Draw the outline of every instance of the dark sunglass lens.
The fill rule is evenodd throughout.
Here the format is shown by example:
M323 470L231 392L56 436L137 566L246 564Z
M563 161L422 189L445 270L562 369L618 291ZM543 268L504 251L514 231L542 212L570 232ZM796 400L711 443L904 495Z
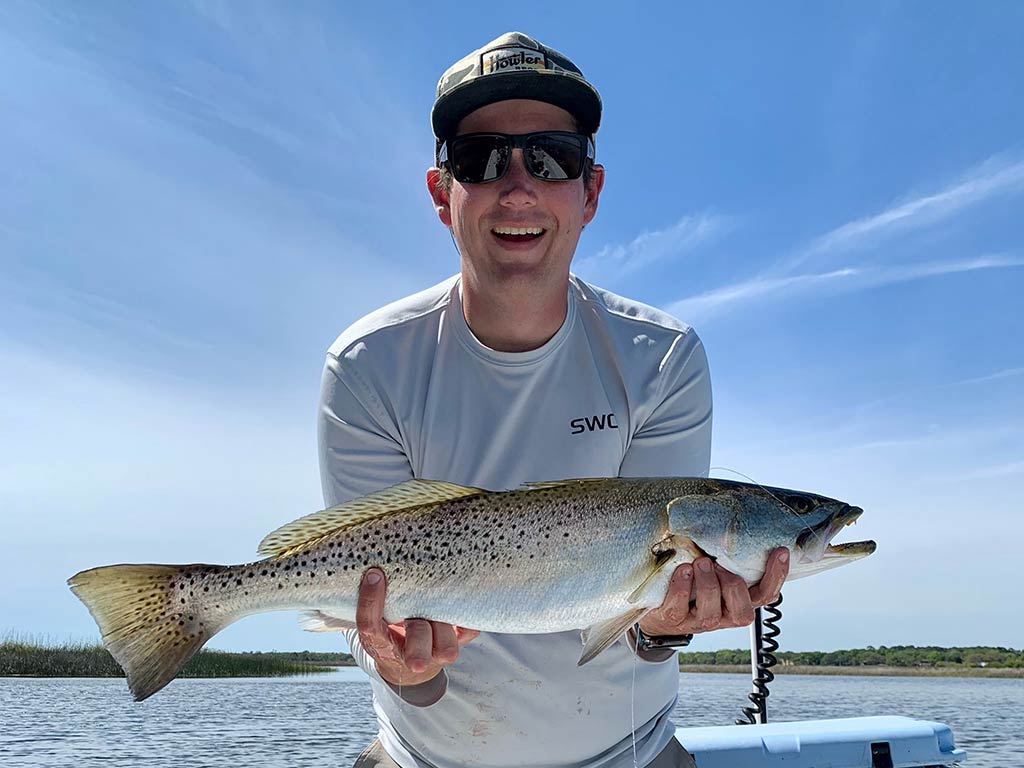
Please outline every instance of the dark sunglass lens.
M581 175L583 163L583 138L573 135L541 135L532 136L528 141L524 155L530 173L538 178L549 180L563 180L576 179Z
M468 136L462 138L458 138L451 143L450 160L454 177L461 183L477 183L494 180L502 176L508 164L510 152L507 140L497 136Z

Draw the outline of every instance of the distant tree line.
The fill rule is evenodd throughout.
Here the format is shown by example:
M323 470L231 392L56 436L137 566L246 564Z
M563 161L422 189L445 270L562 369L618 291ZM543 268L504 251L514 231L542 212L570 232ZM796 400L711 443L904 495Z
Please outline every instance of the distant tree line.
M867 648L830 651L805 651L793 652L779 651L775 655L782 665L856 667L878 666L901 667L985 667L1024 668L1024 651L1000 647L958 647L948 648L929 646L925 647L911 646L868 646ZM701 652L682 652L679 656L680 664L711 665L746 665L750 663L750 650L735 649Z

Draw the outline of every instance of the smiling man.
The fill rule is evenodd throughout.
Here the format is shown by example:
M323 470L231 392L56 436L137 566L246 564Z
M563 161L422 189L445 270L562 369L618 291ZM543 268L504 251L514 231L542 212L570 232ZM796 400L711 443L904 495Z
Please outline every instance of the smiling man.
M460 253L460 273L438 285L370 314L345 331L330 348L324 372L319 415L320 463L325 500L332 505L417 476L492 489L513 488L530 481L602 476L707 475L710 455L711 391L704 350L692 328L657 310L588 285L569 272L581 232L596 214L606 172L594 159L602 106L597 91L568 58L522 33L507 33L455 63L441 78L431 116L438 152L426 183L441 223L449 228ZM664 604L595 660L579 668L580 634L502 635L408 617L385 617L386 577L373 567L364 574L357 611L357 628L346 633L354 655L371 677L380 734L358 759L356 766L602 766L673 766L694 764L675 738L670 716L679 690L674 645L684 645L692 633L751 623L754 607L771 601L781 588L788 566L782 549L772 554L763 581L753 588L705 558L676 569Z

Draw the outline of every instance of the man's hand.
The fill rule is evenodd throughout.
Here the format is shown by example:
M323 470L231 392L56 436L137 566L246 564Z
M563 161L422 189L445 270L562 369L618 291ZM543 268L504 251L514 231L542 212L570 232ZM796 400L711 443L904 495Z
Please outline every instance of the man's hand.
M699 558L692 563L679 566L675 569L662 605L646 614L640 621L640 627L648 636L694 634L722 628L745 626L753 622L755 608L771 603L778 597L789 570L789 551L785 548L779 548L770 553L764 575L759 583L749 588L742 578L722 568L708 558Z
M416 685L433 679L445 665L455 661L460 647L479 635L479 631L421 619L407 619L401 624L388 624L383 618L386 590L386 580L381 569L371 568L364 573L357 599L356 624L362 646L375 661L377 670L383 679L393 685Z

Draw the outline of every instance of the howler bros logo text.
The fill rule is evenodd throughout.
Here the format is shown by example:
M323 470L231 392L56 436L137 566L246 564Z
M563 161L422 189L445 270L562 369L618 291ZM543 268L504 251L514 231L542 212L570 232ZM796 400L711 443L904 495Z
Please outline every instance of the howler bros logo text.
M610 412L606 414L577 418L570 421L570 425L572 430L572 434L581 434L585 432L592 432L596 430L613 429L618 429L618 425L615 420L615 414Z
M481 71L484 75L505 71L526 70L530 69L543 70L548 68L544 55L527 48L506 48L487 53L482 56Z

